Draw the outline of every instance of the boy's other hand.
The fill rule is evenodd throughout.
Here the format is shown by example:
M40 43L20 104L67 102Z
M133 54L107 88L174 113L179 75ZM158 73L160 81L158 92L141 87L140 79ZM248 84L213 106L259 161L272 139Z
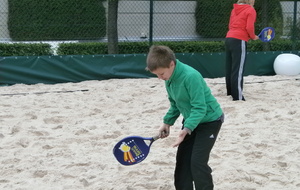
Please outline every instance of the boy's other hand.
M185 137L188 133L186 130L181 130L178 137L173 145L173 147L175 147L179 146L179 144L183 141Z

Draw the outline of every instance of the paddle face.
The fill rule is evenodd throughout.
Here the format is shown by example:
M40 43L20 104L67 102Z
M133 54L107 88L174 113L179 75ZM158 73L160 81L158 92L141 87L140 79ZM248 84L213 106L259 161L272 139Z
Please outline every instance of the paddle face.
M263 29L258 36L259 37L261 41L266 42L268 42L272 40L275 36L275 29L271 27L267 27Z
M120 164L125 165L133 165L142 162L147 156L149 152L151 144L157 139L152 137L148 138L137 136L129 136L119 141L115 146L113 150L114 155Z

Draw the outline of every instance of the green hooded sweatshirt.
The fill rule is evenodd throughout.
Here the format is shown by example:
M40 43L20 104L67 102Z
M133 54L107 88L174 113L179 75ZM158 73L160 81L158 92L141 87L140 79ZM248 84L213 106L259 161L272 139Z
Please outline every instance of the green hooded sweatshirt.
M201 74L193 68L183 63L176 59L176 65L174 70L169 80L165 81L165 84L168 95L168 98L170 102L170 107L163 119L165 124L173 125L181 113L184 119L184 126L192 131L201 123L211 122L217 120L223 113L221 108L215 97L211 94L211 90L207 85Z

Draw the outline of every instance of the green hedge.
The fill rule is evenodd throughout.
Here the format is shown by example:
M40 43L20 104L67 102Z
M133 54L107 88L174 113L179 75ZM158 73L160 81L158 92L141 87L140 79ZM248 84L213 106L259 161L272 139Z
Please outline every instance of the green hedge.
M60 44L57 50L57 54L62 55L83 55L104 54L108 54L108 50L107 43L101 42L87 42L83 43L64 43ZM120 42L119 45L119 54L128 54L143 53L147 52L149 48L148 44L150 43L146 42Z
M32 56L49 55L53 55L53 52L51 48L51 45L46 43L29 44L27 43L16 43L12 44L4 43L0 43L0 56L4 57L5 56Z
M168 46L176 53L203 53L224 52L225 48L224 41L188 41L186 42L153 42L153 44L158 45L164 45ZM0 43L0 56L18 56L41 55L52 55L54 50L51 50L51 45L46 43L36 43L32 44L28 43L13 43L15 44ZM86 42L84 43L63 43L59 44L57 50L56 54L61 55L87 55L108 54L107 49L107 43L103 42ZM294 42L294 44L291 40L285 39L277 39L268 43L264 43L259 40L255 41L249 41L248 46L248 52L278 51L287 51L300 50L300 41ZM147 54L149 47L149 42L119 42L119 54Z
M253 52L266 51L263 46L267 46L268 47L268 51L298 51L300 48L300 41L297 41L293 42L292 40L286 39L280 39L278 40L274 40L270 42L266 43L263 43L259 40L254 41L250 41L248 44L248 50L249 52Z
M224 41L189 41L187 42L153 42L153 44L158 45L165 45L170 47L174 52L179 53L203 53L220 52L224 52L225 48ZM107 54L107 43L101 42L94 42L92 43L64 43L59 45L58 49L57 54L62 55L84 55L103 54ZM267 43L264 43L259 40L253 41L249 41L248 46L248 51L251 52L274 51L285 51L300 50L300 42L298 41L293 43L291 40L285 39L278 39ZM147 53L149 48L149 43L145 42L119 42L119 54L140 54Z
M28 0L24 1L20 0L8 0L9 7L8 30L9 28L10 37L14 40L18 41L63 40L87 40L99 39L106 35L106 24L105 9L102 3L102 0Z
M220 41L214 41L212 42L155 42L152 44L159 45L164 45L168 46L175 52L181 53L206 52L220 52L224 51L224 42ZM84 55L103 54L107 54L107 43L101 42L88 42L84 43L64 43L59 45L57 52L58 55ZM149 42L119 42L119 54L136 54L147 53L149 49Z
M161 42L155 43L153 44L164 45L169 46L174 52L179 53L192 53L199 52L204 53L217 52L221 52L225 51L224 41L193 41L191 42Z
M57 50L57 54L60 55L86 55L103 54L107 54L107 43L93 42L88 42L84 43L65 43L59 44L59 46Z

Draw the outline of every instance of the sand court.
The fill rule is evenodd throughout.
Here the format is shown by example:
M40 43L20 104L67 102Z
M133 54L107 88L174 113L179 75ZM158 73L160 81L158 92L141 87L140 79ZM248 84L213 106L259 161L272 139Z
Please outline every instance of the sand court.
M45 84L28 85L20 84L0 87L0 189L41 190L85 189L90 190L174 190L173 177L176 149L171 147L181 126L181 117L173 127L169 138L157 140L151 147L149 155L142 163L131 166L120 165L115 159L111 151L116 143L128 135L155 136L169 105L163 81L155 78L148 79L115 79L99 81L86 81L78 83L66 83L49 85ZM249 76L245 77L244 94L247 101L232 102L230 97L225 94L225 78L205 79L224 110L225 120L211 155L210 164L213 170L213 174L216 190L264 190L268 189L277 190L295 190L300 188L300 76Z

